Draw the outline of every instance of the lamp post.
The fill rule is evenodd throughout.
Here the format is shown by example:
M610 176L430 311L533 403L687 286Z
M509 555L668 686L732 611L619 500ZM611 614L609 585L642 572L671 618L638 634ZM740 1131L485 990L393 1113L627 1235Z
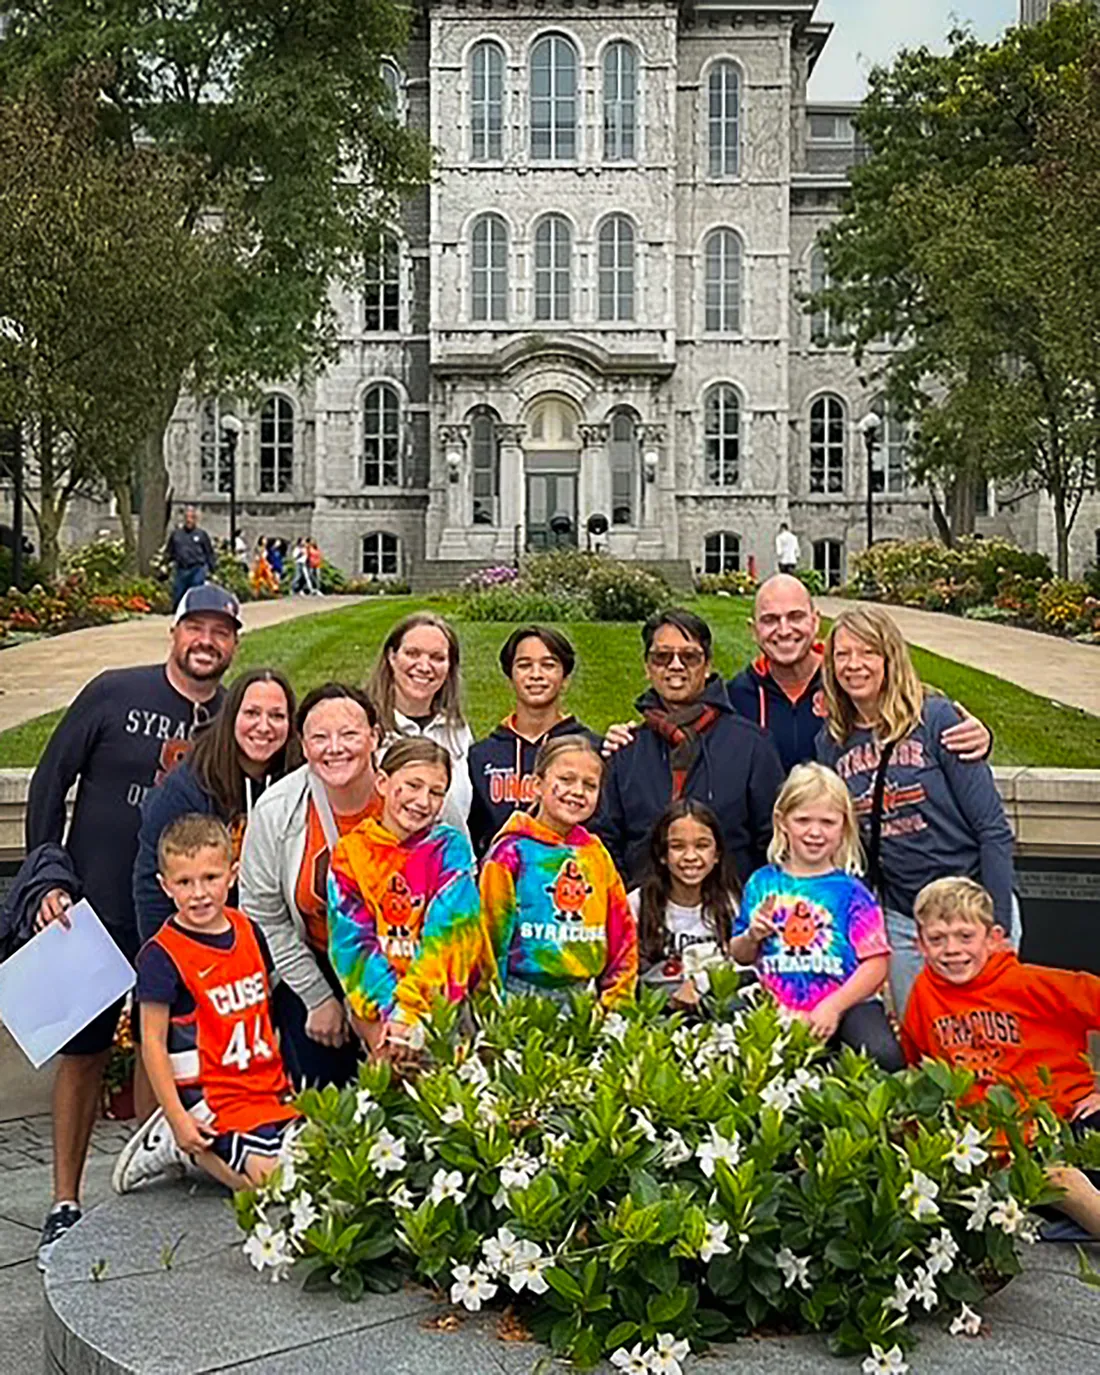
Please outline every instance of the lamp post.
M7 463L12 479L12 547L11 585L15 590L21 586L23 571L23 518L24 496L23 430L22 417L18 416L11 428L11 448L7 456ZM9 317L0 317L0 336L17 346L24 342L24 331L19 322ZM10 369L18 385L23 379L22 371L13 363Z
M869 553L864 582L864 590L867 595L872 596L878 593L870 560L870 554L874 541L874 455L879 446L879 435L882 423L881 417L872 410L860 420L858 427L863 437L866 453L866 548Z
M236 455L239 436L243 428L240 420L231 413L221 415L220 426L223 436L224 450L229 472L229 537L228 542L230 554L236 556L237 515L236 502Z

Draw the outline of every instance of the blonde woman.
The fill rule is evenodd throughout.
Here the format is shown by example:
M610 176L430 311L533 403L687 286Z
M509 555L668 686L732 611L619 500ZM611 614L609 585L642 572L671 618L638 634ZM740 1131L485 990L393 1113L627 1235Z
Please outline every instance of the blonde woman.
M818 758L835 769L852 795L868 855L869 882L881 892L891 946L890 983L898 1018L903 1016L911 987L922 965L912 907L924 885L943 876L964 876L978 879L992 895L998 924L1019 938L1013 893L1013 838L990 769L984 762L964 762L943 745L942 734L961 719L953 703L921 685L902 636L890 615L879 607L854 607L840 613L826 642L823 675L828 720L817 741Z
M796 765L778 796L773 813L773 837L767 854L771 862L754 873L747 884L735 925L730 954L740 964L755 964L761 982L781 1006L806 1022L825 1043L865 1051L890 1073L903 1068L904 1059L878 996L886 981L890 951L880 905L857 876L862 860L857 821L848 791L836 775L818 764Z
M460 650L456 633L445 619L427 610L406 616L392 628L381 647L367 690L379 713L382 733L381 751L402 738L423 737L442 745L452 760L451 780L440 820L468 834L468 820L473 793L467 759L474 737L462 714L460 687Z

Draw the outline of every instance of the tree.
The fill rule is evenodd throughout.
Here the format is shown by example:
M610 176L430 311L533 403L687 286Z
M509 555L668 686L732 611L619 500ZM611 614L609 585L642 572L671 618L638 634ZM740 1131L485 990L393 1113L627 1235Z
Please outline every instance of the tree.
M192 190L187 167L147 146L121 152L98 139L97 74L86 71L65 83L52 100L32 88L15 97L0 97L0 300L6 323L0 339L0 414L22 426L33 495L27 500L39 528L41 560L49 572L57 571L59 530L74 495L114 492L126 510L133 472L133 456L165 381L184 367L208 331L194 307L193 286L215 267L217 255L202 248L181 221ZM123 534L133 543L133 523L123 519Z
M900 409L917 421L916 474L955 494L953 524L941 509L937 523L947 538L972 523L972 493L976 482L994 475L1046 493L1053 507L1059 572L1067 574L1069 533L1088 483L1098 439L1094 399L1100 376L1096 314L1100 294L1083 301L1075 280L1081 262L1080 237L1100 213L1095 187L1087 187L1083 160L1064 157L1073 140L1068 110L1079 120L1100 40L1100 23L1089 9L1059 5L1045 25L1011 31L997 46L985 47L966 34L954 33L945 57L922 50L902 53L891 68L875 71L859 125L872 153L866 165L854 171L850 203L826 238L831 285L814 303L827 304L852 337L860 361L870 342L888 334L896 348L883 369L887 390ZM1062 197L1051 196L1053 155L1062 153ZM1064 199L1072 180L1074 201Z
M403 201L431 172L428 146L401 123L382 69L383 58L406 47L408 12L399 0L40 0L0 0L0 17L9 19L8 37L0 45L0 88L36 79L55 86L80 62L102 63L100 135L119 149L131 149L150 139L162 152L185 157L200 169L184 220L195 235L227 235L239 248L231 271L202 302L212 327L210 341L162 387L141 455L142 497L141 556L146 565L163 541L167 488L163 436L182 387L246 391L268 381L303 373L332 356L336 337L329 293L333 279L354 282L362 272L364 243L397 216Z

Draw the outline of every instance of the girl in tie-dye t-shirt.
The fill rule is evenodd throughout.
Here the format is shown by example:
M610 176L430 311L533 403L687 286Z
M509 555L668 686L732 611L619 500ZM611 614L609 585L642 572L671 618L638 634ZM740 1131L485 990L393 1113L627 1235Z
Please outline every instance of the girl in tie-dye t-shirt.
M886 979L890 952L881 907L855 874L862 863L857 824L848 790L836 775L816 763L794 768L774 806L770 864L753 873L746 886L730 949L736 961L755 964L762 983L782 1006L803 1019L821 1039L833 1045L847 1044L872 1056L884 1069L899 1070L905 1062L878 995Z

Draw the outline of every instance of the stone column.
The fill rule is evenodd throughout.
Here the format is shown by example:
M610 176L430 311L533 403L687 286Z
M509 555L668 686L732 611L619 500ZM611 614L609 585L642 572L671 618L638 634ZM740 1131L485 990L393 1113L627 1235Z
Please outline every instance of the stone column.
M525 545L524 518L525 489L524 458L522 444L524 425L504 422L495 425L495 434L499 448L500 470L499 520L496 557L503 562L511 563L517 551L522 554Z
M674 475L671 471L671 465L664 461L667 438L666 428L663 424L651 423L640 426L639 431L642 477L642 502L641 525L651 529L660 525L661 492L670 488L674 483Z
M610 435L610 426L605 423L593 424L581 424L578 428L582 446L578 491L578 547L585 548L587 542L586 525L589 515L601 513L611 522L611 481L607 445Z
M453 559L465 557L468 552L467 532L470 526L470 483L468 453L469 424L448 424L440 427L439 436L444 463L444 479L447 496L445 523L440 541L439 557Z

